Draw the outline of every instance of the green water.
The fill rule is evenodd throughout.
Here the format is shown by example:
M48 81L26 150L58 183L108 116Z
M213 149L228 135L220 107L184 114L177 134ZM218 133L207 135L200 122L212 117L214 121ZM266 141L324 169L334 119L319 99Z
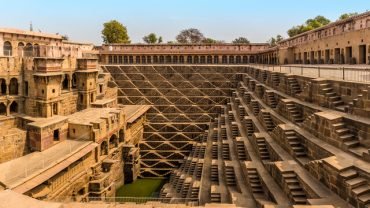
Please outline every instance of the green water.
M118 188L116 193L116 197L158 197L158 193L164 184L165 184L166 180L162 179L137 179L136 181L130 184L126 184Z

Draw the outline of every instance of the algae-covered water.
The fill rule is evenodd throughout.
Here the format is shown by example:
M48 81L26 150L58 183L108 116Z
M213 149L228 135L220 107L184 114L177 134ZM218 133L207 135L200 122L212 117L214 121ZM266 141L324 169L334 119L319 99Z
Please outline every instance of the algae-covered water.
M116 197L159 197L159 192L163 185L165 184L166 180L164 179L138 179L134 182L129 184L125 184L117 189L116 193Z

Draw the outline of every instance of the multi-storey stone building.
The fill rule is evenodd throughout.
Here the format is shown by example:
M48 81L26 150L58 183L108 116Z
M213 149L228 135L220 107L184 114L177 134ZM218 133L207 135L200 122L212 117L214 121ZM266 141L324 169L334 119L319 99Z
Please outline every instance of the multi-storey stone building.
M195 45L157 44L153 45L135 44L130 45L112 44L94 48L88 44L65 42L59 36L12 30L2 30L1 84L2 120L4 125L0 127L0 163L0 187L10 190L0 191L0 198L16 199L46 207L81 207L93 205L88 203L67 203L66 200L80 201L101 200L114 195L116 186L134 181L139 177L157 177L170 179L160 192L160 206L170 203L180 203L184 206L204 205L214 207L221 203L231 207L316 207L320 208L343 207L365 208L370 206L370 110L369 71L363 64L368 64L369 48L370 13L367 12L282 41L273 47L263 44L201 44ZM361 74L351 74L362 78L354 82L332 76L339 66L329 64L360 64ZM325 64L325 70L307 73L304 64ZM65 201L60 204L46 203L25 198L16 192L38 199L50 201ZM101 207L108 206L125 207L132 205L103 203L94 205ZM260 67L264 64L295 64L287 66ZM343 75L354 72L340 65ZM301 73L293 73L296 67ZM157 206L148 202L146 206Z
M83 44L62 41L62 36L14 30L4 29L0 31L2 49L0 59L2 63L0 73L2 93L0 97L1 106L0 110L1 116L0 136L2 144L0 152L0 176L2 184L7 188L19 193L25 194L38 199L74 199L78 201L94 198L98 199L115 195L115 188L127 181L135 180L139 172L138 159L138 142L142 139L143 131L144 114L148 107L144 106L122 106L117 104L117 88L110 80L110 75L101 71L98 67L91 44Z

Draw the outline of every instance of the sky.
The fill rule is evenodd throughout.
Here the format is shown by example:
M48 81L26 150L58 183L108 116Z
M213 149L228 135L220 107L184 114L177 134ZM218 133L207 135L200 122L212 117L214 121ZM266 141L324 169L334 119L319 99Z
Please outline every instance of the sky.
M228 42L240 36L246 37L252 42L263 43L277 34L287 37L286 31L293 26L304 23L306 19L313 18L318 15L322 15L333 21L337 19L341 14L349 12L365 12L370 9L370 0L0 0L1 5L0 20L0 27L29 30L31 21L35 32L39 30L43 32L65 34L73 41L92 43L98 45L102 43L101 32L103 28L103 23L114 19L124 24L127 28L129 36L133 43L142 42L142 37L153 32L162 37L165 42L174 40L176 36L181 30L189 28L197 28L207 37Z

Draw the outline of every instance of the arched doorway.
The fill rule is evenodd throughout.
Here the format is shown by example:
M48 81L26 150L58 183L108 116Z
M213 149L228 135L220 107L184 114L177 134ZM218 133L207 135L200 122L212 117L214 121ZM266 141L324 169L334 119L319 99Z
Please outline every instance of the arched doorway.
M188 55L190 56L187 56L187 63L192 64L192 56Z
M64 77L62 84L62 90L68 90L69 88L69 78L67 74L65 74Z
M114 147L118 147L118 139L116 135L114 134L110 137L109 142L109 149L112 149Z
M124 141L124 136L125 138L124 131L123 129L120 129L119 134L119 141L120 143Z
M16 113L18 113L18 105L16 101L13 101L10 106L10 112L11 114Z
M222 57L222 64L227 64L227 57L228 56L224 55Z
M212 56L208 55L210 56L207 56L207 64L212 64Z
M236 64L241 64L241 56L236 56Z
M172 63L172 60L170 55L167 55L166 58L166 63Z
M108 153L108 145L106 141L104 141L101 143L100 150L100 155L107 155Z
M18 82L16 78L12 78L10 81L9 88L9 94L12 95L17 95L18 93Z
M9 41L5 41L7 42L4 42L3 49L4 56L12 56L12 46L10 42Z
M6 115L7 110L6 109L6 105L4 103L0 103L0 115Z
M6 81L5 79L0 79L0 91L1 95L5 95L6 93L7 88Z
M77 79L76 74L72 74L72 87L73 89L77 88Z
M199 62L199 57L198 56L194 56L194 64L198 64Z

